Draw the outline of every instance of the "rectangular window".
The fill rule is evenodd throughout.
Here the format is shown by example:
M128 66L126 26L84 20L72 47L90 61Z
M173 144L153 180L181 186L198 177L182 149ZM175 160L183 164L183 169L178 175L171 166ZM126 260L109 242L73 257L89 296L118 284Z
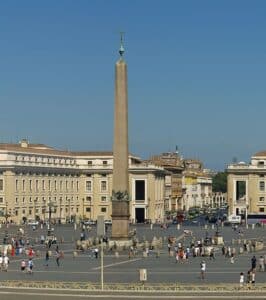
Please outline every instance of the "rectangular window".
M73 192L74 188L74 183L72 179L71 184L71 189Z
M48 180L48 188L50 192L51 190L51 180Z
M25 197L23 197L22 200L23 203L25 203Z
M36 191L40 190L39 189L39 182L40 181L36 180Z
M68 181L66 181L66 190L68 190Z
M107 165L109 163L107 161L103 161L103 165Z
M107 191L107 181L101 181L101 191L103 192Z
M91 201L92 199L92 197L91 196L87 196L86 199L86 201Z
M92 182L90 181L86 181L86 191L87 191L91 192L92 190Z
M107 197L106 196L102 196L101 199L102 202L106 202L107 201Z
M86 212L90 212L91 210L91 208L90 207L86 207Z
M54 183L55 187L55 191L57 191L57 181L55 179Z
M29 186L31 192L32 190L32 180L29 180Z
M106 210L107 212L106 207L102 207L101 210L101 212L106 212Z
M145 181L143 180L136 180L135 183L135 200L145 200Z
M3 191L3 179L0 179L0 191Z
M16 196L15 201L15 203L18 204L18 198Z
M79 182L77 180L76 186L78 192L79 190Z
M42 189L44 192L45 188L45 180L42 180Z
M3 197L0 197L0 203L1 203L5 202L3 201Z
M264 197L259 197L259 201L261 202L264 202L265 197L264 199Z
M260 191L264 191L265 189L265 182L264 181L260 181L259 184L259 189Z
M61 179L60 184L60 191L62 191L62 189L63 183Z
M29 213L30 216L32 214L32 210L30 208Z
M18 180L16 178L15 185L15 190L18 191Z
M88 161L88 165L91 166L92 165L92 161Z
M260 207L259 210L259 212L264 212L264 210L265 212L264 207Z

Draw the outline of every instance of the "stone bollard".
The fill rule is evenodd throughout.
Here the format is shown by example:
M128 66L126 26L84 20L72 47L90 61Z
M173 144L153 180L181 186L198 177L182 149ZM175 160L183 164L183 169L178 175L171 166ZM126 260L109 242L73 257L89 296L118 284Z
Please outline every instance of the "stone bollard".
M242 246L241 248L240 246L239 250L239 254L243 254L244 251Z
M115 253L115 257L118 258L119 258L119 252L117 250Z
M177 224L177 230L180 230L180 224Z
M143 253L143 257L146 258L147 258L148 255L146 251L144 249Z
M252 230L256 229L255 228L255 224L252 224Z
M38 249L36 252L36 257L39 257L40 255L40 251Z
M73 258L76 258L78 256L78 252L76 251L74 251L73 254Z
M206 230L208 229L208 225L206 223L204 226L205 231Z
M214 224L212 224L212 229L214 229Z
M236 244L235 243L235 239L232 239L232 245Z

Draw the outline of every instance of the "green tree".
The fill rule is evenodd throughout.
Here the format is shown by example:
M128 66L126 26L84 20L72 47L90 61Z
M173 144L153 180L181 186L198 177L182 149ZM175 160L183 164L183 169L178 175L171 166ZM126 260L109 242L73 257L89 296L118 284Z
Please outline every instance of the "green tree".
M213 192L219 192L226 193L227 191L227 173L225 172L218 172L213 178L213 182L212 186Z

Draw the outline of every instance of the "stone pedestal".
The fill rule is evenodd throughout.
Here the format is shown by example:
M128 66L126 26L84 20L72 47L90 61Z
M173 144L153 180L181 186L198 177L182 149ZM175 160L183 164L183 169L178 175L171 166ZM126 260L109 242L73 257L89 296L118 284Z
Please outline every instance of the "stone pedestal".
M213 238L214 242L215 245L219 245L224 244L223 237L221 236L216 236Z
M112 201L112 235L111 239L116 241L121 240L130 240L129 235L129 201L121 201L115 200L117 201Z

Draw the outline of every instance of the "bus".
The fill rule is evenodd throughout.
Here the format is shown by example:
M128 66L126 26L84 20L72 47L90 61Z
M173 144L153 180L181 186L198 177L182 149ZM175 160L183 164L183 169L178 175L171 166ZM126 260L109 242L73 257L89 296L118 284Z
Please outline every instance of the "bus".
M247 220L248 224L252 224L259 225L266 224L266 214L248 214L247 216Z

